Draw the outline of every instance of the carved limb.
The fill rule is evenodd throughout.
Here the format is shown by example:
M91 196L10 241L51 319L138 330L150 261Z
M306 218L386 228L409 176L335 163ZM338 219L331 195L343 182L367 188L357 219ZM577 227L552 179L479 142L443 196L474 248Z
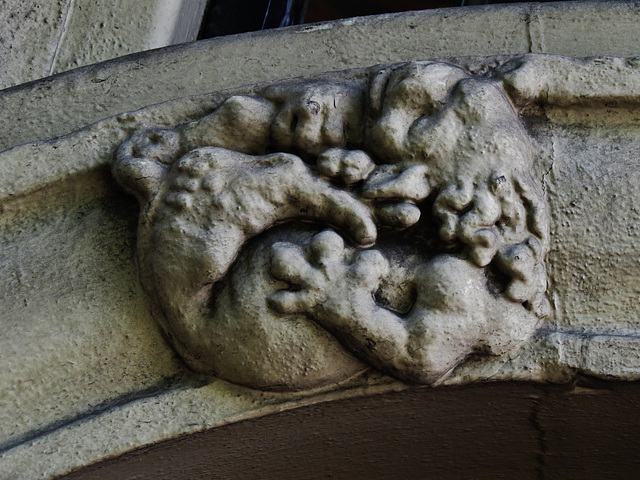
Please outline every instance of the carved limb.
M232 96L227 99L211 114L181 127L182 133L182 151L186 152L200 147L209 146L223 147L232 150L248 154L264 154L270 142L271 124L276 114L276 108L272 103L265 99L257 97L241 96Z
M506 90L516 104L522 106L535 104L558 105L556 106L609 104L620 105L640 104L640 61L638 57L630 59L606 57L580 59L551 55L527 54L510 61L498 68L497 72L501 77Z
M383 255L375 250L360 251L350 263L344 257L344 244L336 232L326 231L316 235L305 252L293 244L281 243L274 245L272 253L272 275L295 286L296 290L280 290L268 298L273 308L284 313L306 313L331 332L366 361L407 381L431 384L442 378L470 354L477 352L499 355L519 348L535 330L538 319L521 305L493 295L488 289L483 270L467 261L448 255L442 255L424 263L414 278L407 280L417 287L417 300L408 315L403 317L377 304L373 296L388 267Z
M215 312L209 311L211 295L215 295L214 284L223 278L242 247L247 240L272 226L287 220L298 218L314 219L341 228L359 245L368 246L375 242L377 232L368 208L347 192L337 189L318 177L297 156L281 153L256 157L220 148L208 147L192 151L174 164L151 203L142 209L138 249L142 276L146 289L153 294L162 311L163 326L182 355L198 370L207 370L206 363L215 352L208 352L205 344L215 321Z

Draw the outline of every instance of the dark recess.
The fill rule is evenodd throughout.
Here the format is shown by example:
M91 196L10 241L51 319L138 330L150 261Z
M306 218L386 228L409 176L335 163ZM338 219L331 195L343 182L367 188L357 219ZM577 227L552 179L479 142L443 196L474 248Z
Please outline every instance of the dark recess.
M205 13L199 37L201 39L293 25L318 22L353 17L417 10L503 3L525 3L520 0L242 0L210 0ZM546 2L555 0L540 0Z
M572 480L637 479L640 468L640 383L600 382L583 378L578 385L545 385L521 383L491 383L462 387L419 388L402 392L323 403L228 425L158 443L82 469L59 480L128 480L293 479L300 480L331 479L335 480L384 479L394 480L421 479L447 480L474 479L534 480L545 479Z

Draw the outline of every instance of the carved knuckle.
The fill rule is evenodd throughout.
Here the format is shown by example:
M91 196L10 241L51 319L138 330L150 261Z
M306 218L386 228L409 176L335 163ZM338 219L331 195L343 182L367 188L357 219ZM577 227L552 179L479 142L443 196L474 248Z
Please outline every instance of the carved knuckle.
M354 271L358 277L370 279L377 281L386 275L388 271L389 265L387 260L381 252L377 250L367 250L359 253L354 264Z
M345 153L343 149L339 148L332 148L325 151L318 157L317 166L319 173L328 177L335 177L339 175L341 168L341 162Z
M407 202L400 203L386 204L380 207L377 213L377 217L381 223L398 228L407 228L417 223L421 216L421 209L414 204Z
M326 230L316 235L312 238L309 249L311 254L316 260L333 259L339 258L344 250L344 241L341 236L332 230Z

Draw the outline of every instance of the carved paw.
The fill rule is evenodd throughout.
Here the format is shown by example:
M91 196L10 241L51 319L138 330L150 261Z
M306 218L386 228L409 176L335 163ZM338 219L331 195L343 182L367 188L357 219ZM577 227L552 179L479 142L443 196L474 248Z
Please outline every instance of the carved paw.
M364 184L362 192L363 197L376 201L376 218L380 223L397 228L407 228L417 223L421 216L421 210L413 203L424 200L431 192L431 187L428 178L428 170L425 165L417 164L398 164L394 165L379 165L368 178Z
M332 148L322 153L318 159L317 166L319 173L330 178L336 178L342 181L345 185L350 185L362 180L366 179L373 170L375 165L367 153L360 150L348 150L340 148Z
M376 250L358 251L353 259L349 262L343 239L332 230L326 230L314 236L305 250L291 243L281 242L272 245L271 272L274 277L290 284L291 288L273 293L268 299L271 307L282 313L305 313L318 317L320 307L325 314L344 315L352 315L362 307L373 305L373 295L388 269L388 263L382 254Z
M142 202L148 201L159 189L169 170L169 166L176 158L179 151L180 135L177 130L170 128L154 127L136 132L127 140L121 144L116 153L116 161L113 166L113 173L116 178L129 192L133 194Z

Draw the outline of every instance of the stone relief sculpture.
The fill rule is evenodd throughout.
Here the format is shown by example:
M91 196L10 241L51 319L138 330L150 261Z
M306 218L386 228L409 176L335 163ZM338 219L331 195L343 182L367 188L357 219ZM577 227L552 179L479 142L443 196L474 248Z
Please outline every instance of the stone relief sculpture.
M255 388L302 390L340 382L371 366L410 383L436 384L471 355L502 355L516 352L530 337L547 313L545 256L549 247L548 214L542 187L533 171L536 149L509 98L499 75L473 75L458 66L435 62L415 62L374 69L365 77L347 81L290 81L268 87L256 96L231 96L207 117L173 128L153 126L138 131L118 148L112 171L120 184L140 201L138 260L142 282L153 301L155 317L178 354L196 371Z

